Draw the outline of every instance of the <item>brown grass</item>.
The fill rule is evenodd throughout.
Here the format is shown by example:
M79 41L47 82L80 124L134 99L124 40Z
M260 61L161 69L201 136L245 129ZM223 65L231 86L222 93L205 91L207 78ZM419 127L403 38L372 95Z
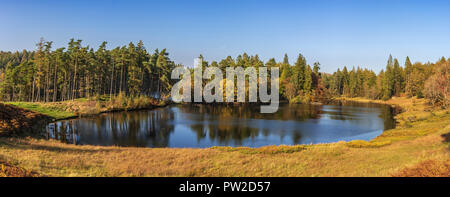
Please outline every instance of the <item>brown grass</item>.
M450 158L446 161L428 160L421 163L413 167L409 167L404 169L397 173L393 174L393 176L400 177L450 177Z
M0 161L0 177L37 177L39 176L37 173L29 171L23 168L15 166L5 162Z
M24 132L31 133L38 133L42 131L42 126L50 121L49 117L39 113L24 109L16 107L11 105L0 103L0 136L20 134Z
M409 122L410 126L399 125L396 129L386 131L380 136L368 142L362 142L358 141L311 145L287 146L270 146L258 148L238 147L216 147L203 149L185 148L140 148L91 146L87 145L81 146L65 144L52 140L44 140L29 138L0 138L0 158L21 168L28 169L43 176L228 176L388 176L397 175L414 176L442 174L446 171L441 161L446 161L450 158L449 145L445 140L445 134L450 133L450 114L444 111L436 110L429 112L427 107L420 102L416 103L405 98L395 98L390 101L406 108L404 112L399 117L418 116L429 113L434 114L422 119L418 119ZM425 170L409 170L424 163L428 166L437 166L437 167L424 167ZM427 161L437 161L429 165ZM434 173L437 168L439 173Z
M356 148L348 147L345 142L326 144L295 146L274 146L258 148L240 148L218 147L203 149L181 148L141 148L80 146L65 144L55 141L40 140L29 138L24 139L16 138L0 138L0 153L6 160L16 164L21 167L35 171L46 176L389 176L401 170L406 166L412 166L427 160L443 160L449 158L448 146L442 142L443 138L437 133L411 140L398 141L390 145L376 148Z

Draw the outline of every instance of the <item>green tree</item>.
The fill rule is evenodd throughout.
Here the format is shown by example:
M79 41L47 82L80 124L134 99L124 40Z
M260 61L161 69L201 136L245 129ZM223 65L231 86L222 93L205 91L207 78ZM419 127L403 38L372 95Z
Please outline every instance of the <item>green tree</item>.
M303 90L306 92L310 92L312 91L313 81L312 77L313 73L313 72L310 66L308 64L305 70L305 78L304 76L305 80L303 86Z
M302 54L299 54L296 62L292 72L292 82L296 91L297 92L303 89L305 80L306 61L306 60Z
M394 85L393 95L400 96L404 89L404 70L401 68L397 59L394 59L393 75Z
M284 56L282 65L280 71L281 72L280 81L282 81L290 77L291 73L289 61L287 54L284 55Z

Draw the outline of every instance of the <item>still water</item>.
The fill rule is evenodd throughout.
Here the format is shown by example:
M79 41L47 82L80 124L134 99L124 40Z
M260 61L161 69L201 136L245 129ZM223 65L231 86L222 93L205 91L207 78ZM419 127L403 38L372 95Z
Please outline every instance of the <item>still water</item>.
M242 146L257 147L269 145L277 145L312 144L356 140L369 140L381 134L384 130L393 128L395 125L393 108L387 105L354 103L350 102L325 105L281 104L279 110L273 114L260 114L260 106L228 106L196 105L172 105L164 108L142 111L107 113L92 117L58 121L47 126L48 137L60 140L64 142L77 144L129 146L140 147L200 147L223 146Z

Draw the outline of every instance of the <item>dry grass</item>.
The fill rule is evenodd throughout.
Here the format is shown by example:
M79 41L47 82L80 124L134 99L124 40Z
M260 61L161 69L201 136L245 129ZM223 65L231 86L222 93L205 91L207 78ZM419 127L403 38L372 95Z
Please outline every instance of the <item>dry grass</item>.
M36 177L40 176L38 174L27 170L10 164L5 162L0 161L0 177Z
M241 147L237 148L225 147L216 147L204 149L182 148L132 148L120 147L80 146L65 144L52 140L44 140L29 138L0 138L0 158L16 166L36 172L44 176L390 176L394 175L419 176L428 172L417 170L409 170L425 162L427 166L435 166L426 161L436 161L437 166L450 158L448 141L446 137L450 130L450 114L444 111L432 111L433 115L423 119L418 119L410 122L411 126L400 126L395 129L386 131L380 136L369 142L342 142L326 144L290 146L270 146L258 148ZM403 117L427 113L426 107L403 98L394 98L389 102L410 108L398 116ZM439 172L445 172L445 168L438 166Z
M42 102L9 102L5 103L36 112L44 114L56 120L63 119L72 118L80 116L85 116L94 115L105 112L116 111L121 111L141 109L148 109L168 105L165 101L155 99L143 96L131 98L120 95L110 99L109 96L103 96L87 98L81 98L73 100L46 103Z
M21 134L26 132L27 134L34 133L39 133L42 131L42 127L46 125L50 120L48 116L28 110L17 107L11 105L0 103L0 136L5 136Z
M400 177L450 177L450 159L446 161L427 160L413 167L407 168L399 172L394 174L393 176Z
M411 140L403 140L386 146L375 148L352 148L347 146L345 142L325 144L285 147L240 148L218 147L205 149L175 148L140 148L80 146L65 144L54 141L32 139L0 138L0 155L18 166L38 172L42 175L49 176L389 176L401 170L406 166L411 166L430 159L440 161L449 158L448 146L442 142L443 138L437 133L429 135Z

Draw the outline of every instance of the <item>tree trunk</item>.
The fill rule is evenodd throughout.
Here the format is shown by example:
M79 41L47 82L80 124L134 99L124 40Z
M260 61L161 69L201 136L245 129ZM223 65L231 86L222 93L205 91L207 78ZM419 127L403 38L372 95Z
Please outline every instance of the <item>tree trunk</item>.
M53 102L56 102L57 94L57 63L55 62L54 72L54 76L53 89Z
M123 81L123 75L124 65L122 60L122 64L120 76L119 92L120 93L122 93Z
M72 90L72 101L74 100L75 94L76 88L75 90L76 86L75 88L76 84L77 68L77 58L76 56L75 63L75 67L74 71L73 82L72 87L73 85Z
M35 86L35 75L33 72L33 76L32 89L31 102L34 102L34 98Z
M50 71L50 58L49 61L47 65L46 79L46 83L45 98L45 102L48 102L49 100L49 83L50 79L49 81Z
M112 98L113 85L114 73L114 62L113 60L113 65L111 74L110 85L110 101Z

